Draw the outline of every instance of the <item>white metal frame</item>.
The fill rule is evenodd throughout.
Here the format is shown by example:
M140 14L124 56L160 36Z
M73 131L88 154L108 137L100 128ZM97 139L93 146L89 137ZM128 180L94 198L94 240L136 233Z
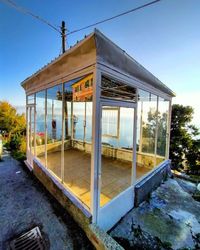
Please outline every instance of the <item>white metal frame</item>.
M28 104L27 102L26 107L26 120L27 124L26 133L26 148L27 160L30 166L33 166L33 160L35 153L35 140L36 142L35 135L35 104ZM33 139L34 145L32 146L30 141L30 137L32 137L32 128L33 130ZM32 115L33 113L34 120L33 129L32 126ZM28 98L27 99L28 101Z
M134 191L134 183L136 179L136 145L137 111L137 99L136 103L125 101L112 100L104 98L101 98L100 94L101 90L101 78L104 73L101 68L97 65L96 69L96 73L94 78L94 82L96 81L95 87L93 89L93 114L92 149L92 154L91 177L91 211L93 216L92 220L99 225L105 228L106 227L102 223L105 219L106 210L109 214L112 209L114 204L120 204L120 199L125 195L130 197L127 201L127 208L123 206L124 207L119 210L119 214L114 217L107 225L106 230L112 226L119 218L117 217L125 213L124 209L130 210L134 205ZM101 172L101 124L102 106L111 106L128 107L134 109L134 115L133 120L134 124L133 139L133 157L132 168L131 185L128 189L121 193L108 203L104 207L100 208L100 194ZM113 77L113 75L107 72L106 76ZM137 97L137 90L136 95Z
M121 101L117 101L111 100L101 99L100 104L100 119L102 115L103 106L121 107L132 108L134 111L133 124L134 122L133 129L133 153L132 162L131 181L130 186L125 190L119 194L110 201L104 206L100 208L100 202L101 184L102 174L101 151L102 147L101 142L101 129L100 130L98 141L99 142L98 149L99 154L98 167L99 178L98 179L99 183L98 184L98 194L97 211L98 209L97 216L97 220L96 222L98 225L106 230L110 229L119 219L122 216L131 209L134 205L134 199L133 201L134 194L133 189L134 191L134 182L136 178L136 142L135 138L136 134L136 110L137 106L136 103L127 102ZM126 202L122 203L123 200L126 200ZM100 127L101 127L101 123L100 122ZM115 213L113 214L114 209Z
M93 77L93 82L97 84L93 84L93 102L92 129L92 142L91 163L91 203L90 207L92 215L92 220L95 224L97 221L98 210L99 204L98 205L99 186L99 167L98 169L99 163L98 164L99 156L99 146L100 118L100 90L101 78L101 74L98 68L96 66Z
M113 66L106 63L103 64L98 62L98 67L101 72L105 75L109 76L118 81L120 80L121 82L142 90L149 92L152 94L159 96L167 100L171 101L172 99L172 97L158 89L141 80L139 80L136 78L122 71L117 68L113 67Z
M125 213L123 209L123 202L119 202L121 198L126 196L127 203L130 208L134 206L134 186L136 183L136 140L137 118L137 104L138 88L164 98L169 101L169 108L170 106L169 115L171 111L171 98L170 96L143 82L109 65L105 65L98 63L94 66L71 75L66 81L62 82L63 90L65 82L69 81L75 78L86 74L93 73L93 94L93 101L92 108L93 106L92 119L92 139L91 162L91 188L90 186L91 198L90 211L92 215L92 221L95 223L100 223L101 218L115 206L121 205L121 211ZM108 203L104 207L100 208L100 190L101 172L100 168L101 152L101 108L103 104L111 106L111 104L114 105L134 108L134 117L133 146L132 184L128 189L121 193ZM105 98L101 98L100 94L101 90L101 78L102 74L120 81L136 88L136 103L132 103L127 101L122 101L106 100ZM45 161L45 167L47 168L47 95L47 89L45 89ZM62 133L62 151L61 155L62 159L61 164L61 178L60 182L63 183L64 177L64 153L63 155L64 147L64 133ZM62 132L64 132L65 119L64 114L64 110L62 110ZM34 154L36 159L36 138L34 138ZM71 194L77 202L82 203L72 192ZM168 149L169 145L169 137L168 135L167 150L166 156L169 155ZM34 115L36 123L36 109L34 107L35 113ZM110 226L102 225L102 227L108 228ZM168 125L170 125L170 116L168 120ZM34 125L34 130L36 133L36 125ZM29 141L28 136L27 135L27 146ZM27 105L26 113L28 114L28 107ZM64 189L69 190L66 185ZM44 90L44 89L41 89L37 92ZM116 221L116 217L112 219ZM156 170L156 168L151 171L151 172ZM28 135L28 129L26 134ZM53 82L50 87L52 87ZM55 85L61 84L59 83ZM50 170L48 170L51 174ZM168 132L169 134L169 127Z
M61 178L57 177L49 168L48 170L47 161L47 89L41 89L37 92L44 91L45 93L45 143L45 167L53 177L63 184L64 178L64 158L62 155L64 156L64 137L64 133L62 133L62 147L61 145L62 150L61 155L62 159L61 160ZM92 211L93 197L94 192L92 192L93 189L92 189L96 182L93 177L92 171L92 167L94 159L92 156L93 155L92 150L91 155L91 190L91 206L88 212L90 211L92 215ZM80 77L89 74L93 74L93 82L95 82L96 73L95 66L91 71L91 66L88 70L84 69L84 71L77 72L76 77ZM74 194L70 188L65 185L64 188L73 196L76 201L80 203L84 210L88 210L88 208L78 197ZM63 98L62 111L62 132L64 131L65 127L65 113L63 107L64 102L64 98ZM67 81L62 82L63 97L64 97L64 91L65 83L69 81L74 79L74 77L72 77ZM93 97L93 110L95 110L94 108L94 104L96 99L97 98ZM37 111L35 107L35 109L35 124L36 122L36 113ZM38 160L36 154L35 155L34 159L38 162ZM93 89L95 89L97 84L93 84ZM92 136L92 145L93 143L93 138L96 138ZM94 126L94 122L93 121L92 131ZM34 127L36 133L36 124ZM31 93L34 94L36 99L36 97L36 93ZM28 96L27 94L26 101L27 103L27 98ZM60 84L62 83L60 83L55 85L55 86ZM53 87L54 86L50 86L49 88ZM34 147L35 149L34 150L36 151L36 147ZM28 150L27 152L27 157L28 155ZM33 164L30 165L33 167ZM73 134L73 130L72 128L72 132ZM36 146L36 142L34 145ZM35 104L36 102L36 100L35 99ZM93 96L95 95L94 93ZM28 135L27 138L28 140Z

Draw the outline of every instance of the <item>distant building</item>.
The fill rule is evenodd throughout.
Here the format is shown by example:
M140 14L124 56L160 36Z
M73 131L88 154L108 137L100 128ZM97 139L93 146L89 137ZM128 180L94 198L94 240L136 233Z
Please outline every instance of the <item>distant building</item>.
M93 90L93 77L94 76L90 75L82 79L72 85L73 93L73 101L90 101L92 100Z

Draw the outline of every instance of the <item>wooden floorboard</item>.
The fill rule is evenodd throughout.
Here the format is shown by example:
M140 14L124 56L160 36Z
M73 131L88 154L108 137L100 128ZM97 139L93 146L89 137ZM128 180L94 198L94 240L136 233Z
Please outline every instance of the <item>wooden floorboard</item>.
M70 149L65 151L64 178L64 185L70 189L86 206L90 207L90 178L91 158L90 154L74 149ZM129 187L131 183L131 162L118 160L105 157L102 157L102 177L100 201L100 206L104 205L120 193ZM61 152L56 152L52 153L48 153L47 160L48 168L56 174L60 179L61 175ZM137 179L140 178L151 169L137 166L137 170L136 173ZM44 157L39 157L42 162L44 165Z

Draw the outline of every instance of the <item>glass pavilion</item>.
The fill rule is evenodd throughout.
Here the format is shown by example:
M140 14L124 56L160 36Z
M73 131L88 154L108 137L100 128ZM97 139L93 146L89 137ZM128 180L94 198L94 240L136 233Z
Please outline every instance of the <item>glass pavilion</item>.
M49 64L28 78L22 83L27 95L26 107L27 113L27 165L34 170L34 163L44 167L73 197L79 204L91 214L93 222L107 230L113 226L120 218L134 206L134 188L137 183L167 161L169 156L169 139L171 104L174 93L137 62L97 30L95 31Z

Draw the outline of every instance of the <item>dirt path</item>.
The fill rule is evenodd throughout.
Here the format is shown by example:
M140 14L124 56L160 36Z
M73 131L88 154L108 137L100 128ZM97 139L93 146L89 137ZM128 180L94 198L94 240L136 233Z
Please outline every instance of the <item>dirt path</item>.
M38 225L40 228L49 248L53 250L76 249L93 249L91 244L83 232L73 220L68 213L66 213L58 203L28 171L8 154L3 156L3 161L0 162L0 249L4 250L7 249L10 239Z

